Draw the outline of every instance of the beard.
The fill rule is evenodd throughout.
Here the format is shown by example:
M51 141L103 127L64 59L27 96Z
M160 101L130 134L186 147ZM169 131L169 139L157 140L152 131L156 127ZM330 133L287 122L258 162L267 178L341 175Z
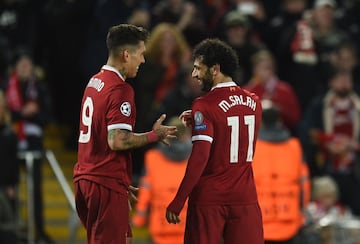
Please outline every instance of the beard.
M210 91L214 84L214 81L209 69L208 69L205 74L203 78L201 79L202 81L202 91L206 92Z

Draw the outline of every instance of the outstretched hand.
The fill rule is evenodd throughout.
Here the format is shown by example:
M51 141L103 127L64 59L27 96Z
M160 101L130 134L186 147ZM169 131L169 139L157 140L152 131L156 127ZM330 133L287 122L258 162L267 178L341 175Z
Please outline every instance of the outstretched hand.
M176 139L177 127L175 126L170 126L162 125L163 121L165 120L166 116L165 114L162 114L159 118L154 124L153 126L153 130L156 132L159 137L159 140L164 144L169 146L170 144L168 140L169 139Z

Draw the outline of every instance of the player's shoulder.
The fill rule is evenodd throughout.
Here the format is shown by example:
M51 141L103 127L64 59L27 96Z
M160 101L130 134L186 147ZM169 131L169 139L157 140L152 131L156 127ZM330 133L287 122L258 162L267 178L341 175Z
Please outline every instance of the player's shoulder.
M253 100L260 101L259 95L258 97L255 93L251 92L248 90L240 87L240 88L244 93L246 95L252 98Z
M205 94L194 99L192 106L193 111L195 109L205 109L208 105L209 107L209 101L210 101L208 97L208 93L206 94Z

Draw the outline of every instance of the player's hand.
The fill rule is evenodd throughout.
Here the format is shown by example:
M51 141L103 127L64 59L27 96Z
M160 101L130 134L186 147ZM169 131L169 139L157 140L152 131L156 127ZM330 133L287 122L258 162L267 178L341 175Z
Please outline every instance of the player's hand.
M139 190L140 189L131 185L129 185L129 196L130 200L136 201L138 200L136 196L136 195Z
M164 144L169 146L170 144L168 140L169 139L175 139L177 138L175 134L177 133L177 127L175 126L170 126L162 125L163 121L165 120L166 116L165 114L162 114L159 118L154 124L153 126L153 130L156 132L159 137L159 141L160 141Z
M191 125L191 114L192 110L185 110L187 111L183 111L180 115L179 118L182 122L182 124L186 127L190 127Z
M179 216L176 214L168 210L166 212L166 218L168 222L168 223L172 224L176 224L180 223L181 220Z

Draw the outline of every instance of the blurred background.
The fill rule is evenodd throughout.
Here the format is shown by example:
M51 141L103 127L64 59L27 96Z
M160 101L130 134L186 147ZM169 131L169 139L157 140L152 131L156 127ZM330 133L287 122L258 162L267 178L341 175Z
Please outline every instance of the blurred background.
M77 158L78 123L82 93L90 78L106 63L107 53L105 40L109 27L122 23L129 23L145 27L152 33L147 44L146 63L140 67L137 77L127 81L134 87L137 110L136 131L142 132L150 129L154 120L164 112L171 118L190 108L193 100L202 93L191 78L192 65L191 50L197 43L207 37L221 38L235 49L239 57L239 67L233 78L238 84L255 93L262 99L270 99L279 109L281 122L289 133L300 141L310 180L325 176L335 180L338 193L333 201L349 211L352 221L360 215L360 198L357 190L360 185L359 137L360 119L360 77L359 54L360 32L360 0L160 0L0 0L0 149L1 193L9 210L0 214L5 226L0 223L0 243L27 243L33 239L35 243L86 243L86 234L73 211L72 188L72 170ZM325 226L336 226L356 234L348 234L348 239L336 239L334 234L316 239L318 243L359 243L360 225L355 221L351 227L330 221ZM134 185L140 185L146 173L145 155L158 146L152 145L134 151ZM143 220L141 224L134 224L134 243L152 243L148 220ZM310 211L312 218L306 218L299 229L313 228L318 235L324 225L315 226L322 217L329 217L328 206L320 218L317 211ZM312 238L304 238L298 243L311 243ZM136 214L137 207L134 201L132 214ZM316 203L322 202L311 196L311 202ZM9 126L15 129L13 135L7 130ZM148 214L151 210L151 204L144 211ZM301 206L305 213L308 206Z

